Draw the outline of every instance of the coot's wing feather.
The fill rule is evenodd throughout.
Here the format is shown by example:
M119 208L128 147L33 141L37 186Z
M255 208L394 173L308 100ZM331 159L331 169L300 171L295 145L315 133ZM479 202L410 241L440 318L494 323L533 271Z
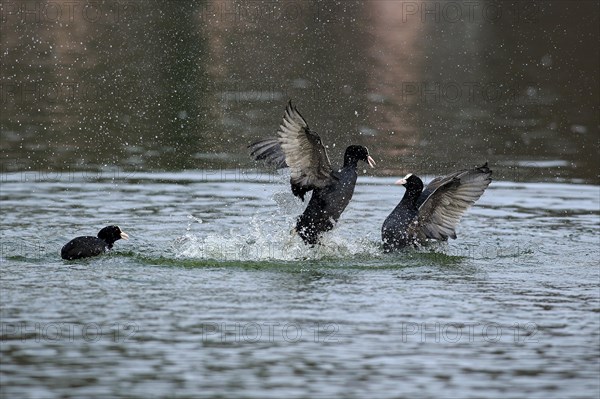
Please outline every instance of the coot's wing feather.
M428 185L419 198L418 204L419 208L419 230L425 237L439 240L456 239L455 229L461 218L470 206L480 197L491 182L491 171L486 164L474 169L457 172L450 175L435 179Z
M330 180L332 171L330 160L318 134L310 130L305 120L290 100L286 108L283 120L278 131L280 145L285 155L285 161L291 170L291 180L292 186L300 187L303 191L308 191L314 188L325 186Z
M416 205L419 209L423 203L439 188L451 182L454 177L463 172L464 171L461 171L448 175L434 178L424 189L417 200Z
M290 101L286 108L282 123L278 128L278 138L270 138L256 142L250 145L251 155L255 160L262 161L279 169L287 167L291 168L291 184L293 194L304 200L305 193L314 189L324 187L334 178L329 158L318 134L310 129L306 121Z
M247 147L251 150L250 154L256 161L262 161L278 169L287 168L288 166L285 159L285 155L278 138L269 138L254 143Z

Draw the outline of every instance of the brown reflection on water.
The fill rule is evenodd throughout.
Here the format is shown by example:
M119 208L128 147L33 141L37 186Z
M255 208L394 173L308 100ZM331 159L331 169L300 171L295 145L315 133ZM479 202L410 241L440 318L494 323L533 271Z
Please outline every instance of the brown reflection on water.
M97 168L103 165L131 168L177 170L198 168L252 166L244 147L249 141L275 133L288 97L295 100L304 116L329 145L332 162L339 163L346 144L366 144L379 162L378 174L436 173L489 161L496 167L498 177L513 180L552 180L559 176L597 182L599 80L598 7L592 2L442 2L371 1L330 4L301 2L177 2L177 7L155 2L96 2L95 13L83 13L89 1L36 2L38 11L23 13L16 1L3 1L1 7L1 170ZM62 7L63 15L43 14L52 5Z
M417 82L422 80L424 56L421 46L421 40L427 33L428 26L418 18L405 18L406 9L396 3L383 1L385 2L368 2L370 20L371 42L368 49L373 72L369 74L367 99L371 104L369 123L376 135L376 147L379 153L381 173L393 173L400 168L414 170L414 157L422 154L419 147L421 132L418 109L416 107L416 99L407 97L404 92L411 86L411 82Z

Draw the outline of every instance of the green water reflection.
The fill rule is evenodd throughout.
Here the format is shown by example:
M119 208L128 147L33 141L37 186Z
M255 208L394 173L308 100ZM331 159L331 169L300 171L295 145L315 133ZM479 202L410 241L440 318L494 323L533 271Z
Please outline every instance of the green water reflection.
M411 171L434 173L491 161L499 178L514 180L551 180L562 178L597 183L599 79L598 7L594 1L494 2L407 2L377 1L330 4L299 2L129 2L29 2L3 1L1 35L1 159L3 171L85 169L106 166L128 169L165 170L252 167L245 145L253 140L275 133L287 98L293 98L309 122L330 145L331 159L337 163L346 144L367 144L381 166L373 173L396 176Z

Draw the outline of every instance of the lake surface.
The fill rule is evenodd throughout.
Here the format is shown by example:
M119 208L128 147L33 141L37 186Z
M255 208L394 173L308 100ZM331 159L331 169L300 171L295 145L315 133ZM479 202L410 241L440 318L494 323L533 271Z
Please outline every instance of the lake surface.
M333 4L294 2L178 2L176 7L157 2L1 2L0 134L0 398L324 397L529 398L596 398L600 393L600 188L598 176L599 10L594 1L494 2L344 2ZM323 139L336 166L348 144L366 144L379 167L360 169L355 195L336 228L315 248L306 247L290 232L304 205L291 195L287 175L256 167L246 152L249 142L275 133L289 97ZM487 160L494 172L492 185L459 224L457 240L391 255L383 254L380 244L380 225L405 192L391 183L412 171L427 181L440 174L483 164ZM110 255L74 262L60 260L60 247L77 235L94 235L107 224L118 224L132 239L118 241Z
M462 222L456 241L394 255L383 254L379 242L379 226L403 193L389 178L361 176L353 200L337 228L327 235L322 246L310 249L289 233L302 205L292 198L282 177L248 171L243 176L232 170L222 176L206 171L170 173L141 173L133 177L91 179L80 175L48 181L21 181L21 175L3 175L2 206L4 228L2 232L2 377L4 397L195 397L199 396L296 397L321 396L362 397L593 397L598 391L598 300L598 186L568 184L494 182ZM74 236L92 234L103 225L118 222L132 239L118 242L109 256L68 263L59 258L60 247Z

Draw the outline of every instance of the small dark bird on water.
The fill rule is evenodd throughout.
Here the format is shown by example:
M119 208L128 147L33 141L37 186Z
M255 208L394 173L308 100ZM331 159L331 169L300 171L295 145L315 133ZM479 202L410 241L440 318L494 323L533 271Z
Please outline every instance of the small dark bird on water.
M395 183L405 187L406 191L401 201L384 222L382 228L382 237L385 252L390 252L411 245L417 245L423 243L428 239L445 241L449 238L456 239L455 229L463 215L474 202L479 199L491 182L492 173L487 164L470 170L459 171L449 175L435 178L425 188L420 178L413 174L409 174Z
M309 203L303 214L298 217L296 227L297 232L304 242L311 245L316 244L323 233L332 229L352 198L357 178L358 161L363 161L374 167L375 163L365 146L351 145L345 151L343 167L333 171L328 155L319 135L310 128L291 101L287 105L283 119L278 131L278 137L261 140L250 145L251 155L255 160L264 161L277 169L289 167L291 171L291 185L292 193L303 201L306 192L313 191Z
M66 260L71 260L95 256L102 254L108 250L112 249L114 242L122 238L126 240L130 237L118 227L113 225L105 227L99 231L97 237L89 236L83 236L77 237L65 244L61 251L61 257Z

